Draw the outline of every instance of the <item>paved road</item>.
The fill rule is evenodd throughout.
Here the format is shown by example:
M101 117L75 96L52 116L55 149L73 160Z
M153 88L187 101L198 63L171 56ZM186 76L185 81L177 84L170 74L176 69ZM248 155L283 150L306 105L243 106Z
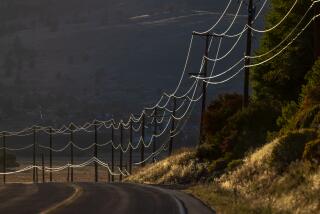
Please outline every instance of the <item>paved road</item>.
M162 189L158 187L129 184L122 183L116 184L95 184L91 183L67 184L40 184L36 185L28 184L11 184L0 187L0 213L53 213L70 214L75 213L79 214L84 213L91 213L98 214L102 213L113 214L210 214L214 213L201 203L201 202L186 194L178 191L172 190Z

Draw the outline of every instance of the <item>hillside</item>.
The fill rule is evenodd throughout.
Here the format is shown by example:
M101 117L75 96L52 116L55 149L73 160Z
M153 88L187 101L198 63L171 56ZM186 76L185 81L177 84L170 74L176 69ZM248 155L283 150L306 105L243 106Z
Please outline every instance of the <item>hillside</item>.
M221 177L217 177L210 173L213 177L208 176L208 163L200 163L196 158L193 151L184 151L153 165L147 166L129 177L127 181L134 182L152 184L171 185L174 187L178 184L183 185L185 191L199 198L214 209L219 213L316 213L320 205L320 170L319 165L315 167L308 162L302 161L293 162L286 170L281 173L271 166L280 160L273 159L273 155L279 148L281 139L276 139L248 155L244 158L243 163L235 168L224 173ZM298 132L303 135L307 131Z

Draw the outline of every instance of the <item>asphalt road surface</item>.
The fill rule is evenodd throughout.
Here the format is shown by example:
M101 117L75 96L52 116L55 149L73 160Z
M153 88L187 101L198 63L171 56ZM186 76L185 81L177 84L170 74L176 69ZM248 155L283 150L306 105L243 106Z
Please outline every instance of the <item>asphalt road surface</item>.
M99 213L114 214L210 214L215 213L200 202L200 201L186 194L179 191L164 189L152 186L118 183L113 184L91 183L61 184L50 183L37 185L27 184L9 184L0 186L0 213L6 213L10 214L19 213L33 214L34 213L53 213L70 214L75 213L79 214L84 213L101 214Z

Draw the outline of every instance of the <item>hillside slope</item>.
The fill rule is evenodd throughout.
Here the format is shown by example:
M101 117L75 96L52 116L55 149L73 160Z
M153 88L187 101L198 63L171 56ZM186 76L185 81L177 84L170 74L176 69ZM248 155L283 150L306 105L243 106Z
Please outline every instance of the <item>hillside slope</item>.
M243 164L231 171L227 171L220 177L215 177L213 182L208 179L205 183L202 176L206 173L206 177L209 178L205 163L199 163L191 151L181 153L161 161L154 165L148 166L129 177L128 181L133 182L159 184L193 184L186 191L199 198L216 210L219 213L315 213L319 210L320 204L320 168L307 161L300 161L292 162L285 171L280 172L275 168L270 166L275 162L273 157L274 153L282 142L281 137L250 154L245 157ZM298 132L304 134L304 129Z

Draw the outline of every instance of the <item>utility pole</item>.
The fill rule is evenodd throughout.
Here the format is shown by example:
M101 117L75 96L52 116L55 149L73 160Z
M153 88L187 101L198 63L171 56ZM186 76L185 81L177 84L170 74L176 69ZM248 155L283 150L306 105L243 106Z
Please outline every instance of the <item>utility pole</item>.
M95 121L94 130L95 130L94 139L95 144L94 147L94 156L97 160L98 156L98 134L97 125ZM95 176L95 181L97 184L98 180L98 164L96 160L95 160L94 164Z
M142 116L141 129L141 134L142 138L141 147L141 163L142 161L141 167L144 167L145 165L144 159L145 145L144 147L145 139L145 114L144 112Z
M132 171L132 152L133 148L132 150L133 140L133 123L131 119L130 122L130 128L129 139L130 137L129 141L131 144L130 148L129 149L129 172L131 175Z
M176 99L174 96L173 101L173 109L171 125L170 137L169 150L169 156L173 155L172 154L173 148L173 139L174 141L173 133L175 129L175 118L174 118L176 114Z
M320 56L320 19L318 18L316 19L315 19L313 24L314 26L314 57L316 61ZM320 14L320 8L319 3L314 3L314 15L316 15Z
M42 153L41 156L42 170L42 183L45 183L45 166L44 157L44 153Z
M70 162L72 166L71 165L70 172L70 182L73 182L74 178L73 180L73 167L72 167L74 163L74 145L73 147L74 140L73 125L71 125L70 128L70 143L71 141L70 148Z
M119 150L120 154L120 158L119 156L120 162L120 169L122 172L123 164L123 153L122 149L123 145L123 124L121 124L120 127L120 151ZM121 182L122 180L122 173L121 172L119 177Z
M157 119L158 109L159 108L155 107L154 114L155 118L154 116L154 130L153 134L155 137L153 139L153 151L152 149L153 155L156 151L156 145L157 137L156 137L158 129L158 124ZM153 162L154 164L156 160L154 156L153 158Z
M114 146L113 148L114 140L114 124L112 124L111 133L111 170L113 174L114 171ZM114 182L114 176L112 173L111 177L111 181Z
M246 52L246 56L251 56L252 42L252 29L251 29L253 22L254 15L253 0L249 0L248 9L248 21L247 26L248 24L247 35L247 41ZM249 88L250 72L250 68L247 66L249 66L251 62L250 58L245 58L245 68L244 85L243 104L243 108L246 108L249 104Z
M49 153L49 157L50 173L50 182L52 182L52 141L53 143L52 136L52 128L50 128L49 131L49 145L50 149Z
M36 183L36 167L35 169L36 163L36 129L34 126L33 131L33 183Z
M6 164L7 166L6 161L7 157L6 156L6 133L4 132L2 137L3 141L3 174L4 172L3 177L3 183L6 184Z
M204 141L203 129L204 125L204 116L206 108L207 96L207 83L203 81L202 84L202 97L201 116L200 129L199 142L198 146L200 146ZM207 57L209 57L209 52L210 38L213 37L219 37L210 33L201 34L199 33L194 32L192 33L194 36L198 36L205 37L205 51L204 56ZM205 58L203 68L200 74L198 73L189 73L189 75L194 75L201 76L205 78L207 77L208 69L208 60Z

